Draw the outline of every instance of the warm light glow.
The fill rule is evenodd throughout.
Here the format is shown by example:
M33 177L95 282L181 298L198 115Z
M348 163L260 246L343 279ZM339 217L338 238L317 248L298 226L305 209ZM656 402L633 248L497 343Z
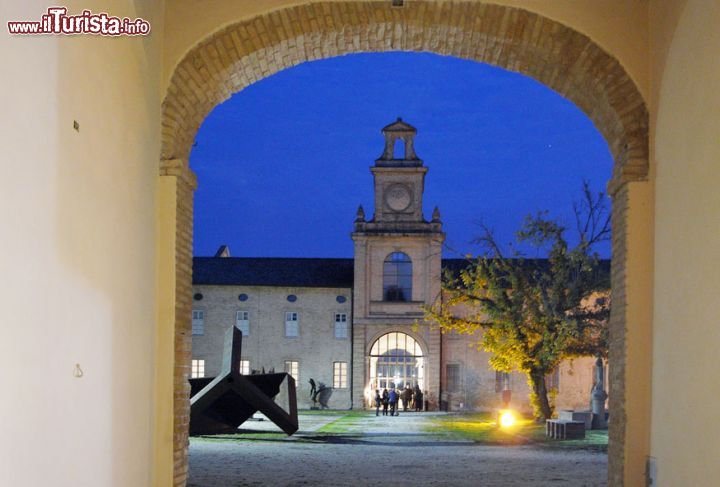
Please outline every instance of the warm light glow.
M374 391L370 385L364 389L364 392L367 402L370 406L374 406Z
M500 416L499 423L501 427L511 427L515 424L516 420L514 414L509 410L505 410L500 412Z

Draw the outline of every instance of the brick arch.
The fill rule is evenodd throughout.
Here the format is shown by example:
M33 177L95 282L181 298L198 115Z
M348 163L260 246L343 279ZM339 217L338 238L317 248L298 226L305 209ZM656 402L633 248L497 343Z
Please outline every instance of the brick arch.
M174 445L174 485L185 485L187 474L187 446L189 415L190 331L192 246L192 204L195 179L188 165L190 149L201 123L214 107L249 85L279 71L307 61L360 52L421 51L483 62L531 77L573 102L590 118L606 140L615 161L610 188L613 198L613 312L610 322L611 337L610 356L611 363L610 392L613 420L610 431L609 484L623 485L625 416L625 336L626 330L625 259L629 181L644 181L648 172L648 110L636 86L619 62L586 36L562 24L526 10L472 1L442 2L416 0L396 9L388 2L348 1L334 2L318 1L274 11L229 25L196 44L175 67L162 107L162 129L160 175L176 177L175 284Z
M162 108L162 160L187 160L195 135L202 122L213 108L247 86L276 72L307 61L360 52L423 51L483 62L532 77L570 100L586 113L606 139L615 160L615 178L635 180L646 177L648 166L648 115L644 101L634 83L619 62L586 36L557 22L522 9L476 2L452 2L414 1L401 8L392 8L389 2L350 1L346 2L316 2L275 11L230 25L206 38L185 55L174 71Z

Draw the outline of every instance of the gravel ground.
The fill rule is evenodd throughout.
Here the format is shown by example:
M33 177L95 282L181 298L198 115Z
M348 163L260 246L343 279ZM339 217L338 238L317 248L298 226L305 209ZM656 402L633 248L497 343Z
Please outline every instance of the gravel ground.
M344 433L324 434L316 430L341 416L300 415L300 432L290 438L234 439L192 438L190 442L190 487L243 486L292 486L315 485L342 486L389 485L443 486L606 486L607 454L595 451L526 446L488 446L422 431L431 414L418 414L403 414L398 417L367 416L354 420ZM260 431L277 431L269 421L245 423L242 428Z

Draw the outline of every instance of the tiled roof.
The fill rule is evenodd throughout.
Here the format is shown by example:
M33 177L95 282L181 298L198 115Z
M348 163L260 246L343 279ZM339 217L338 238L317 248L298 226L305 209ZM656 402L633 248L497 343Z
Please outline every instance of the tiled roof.
M416 132L417 130L415 127L403 121L401 117L398 117L396 121L383 127L382 132L398 132L396 131L405 132Z
M260 286L315 287L350 288L353 284L353 259L349 258L242 258L194 257L193 262L193 285L237 285Z
M352 258L245 258L223 257L194 257L193 262L193 285L235 285L258 286L311 287L336 288L351 288L353 284L354 267ZM466 258L442 259L442 268L456 275L470 263ZM602 260L600 272L609 276L610 260Z
M455 259L442 259L442 265L443 271L448 270L454 276L459 276L461 270L467 268L471 261L464 258L457 258ZM601 259L597 271L603 286L610 287L610 280L611 260L607 259ZM547 269L549 260L538 258L536 259L527 259L523 260L524 266L531 266L535 268Z
M467 259L463 258L454 258L450 259L442 259L442 272L449 271L453 275L459 275L460 271L464 269L470 265L471 261Z

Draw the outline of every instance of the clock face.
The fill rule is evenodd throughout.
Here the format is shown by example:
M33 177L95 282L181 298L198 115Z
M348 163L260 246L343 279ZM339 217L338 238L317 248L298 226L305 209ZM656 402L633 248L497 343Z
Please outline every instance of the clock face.
M385 202L390 209L394 211L402 211L407 209L412 202L412 196L408 187L401 184L395 184L386 189L385 194Z

